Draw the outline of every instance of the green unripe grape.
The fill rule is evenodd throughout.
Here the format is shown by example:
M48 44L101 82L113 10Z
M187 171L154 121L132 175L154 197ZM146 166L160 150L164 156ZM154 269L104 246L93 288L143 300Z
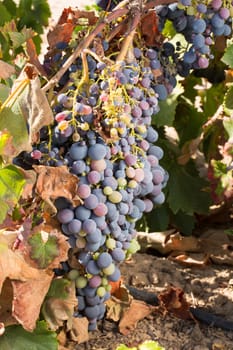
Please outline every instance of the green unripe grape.
M116 247L116 243L115 239L111 238L108 238L105 243L105 244L107 248L112 250Z
M135 180L130 180L128 183L128 187L133 189L137 187L138 184L137 183Z
M102 287L103 285L104 287L108 285L109 283L107 278L103 277L101 280Z
M113 190L110 186L106 186L105 188L104 186L103 192L106 196L107 194L107 196L112 194Z
M74 269L73 269L69 271L67 276L69 280L70 280L72 281L77 279L79 275L79 271Z
M123 188L127 185L127 180L124 178L118 178L117 182L118 180L118 187Z
M75 283L77 288L85 288L87 284L87 278L83 276L80 276L76 279Z
M115 204L120 203L122 201L122 197L121 193L117 191L113 191L109 196L108 198L109 200L110 201Z
M105 287L101 286L97 288L96 294L101 298L106 294L106 290Z
M130 246L127 251L129 254L135 254L140 248L140 246L137 240L135 239L134 239L130 242Z
M114 273L115 269L115 266L112 262L108 267L103 269L102 271L103 271L105 275L110 275Z
M110 292L112 288L112 287L109 283L106 287L105 285L105 290L108 292Z

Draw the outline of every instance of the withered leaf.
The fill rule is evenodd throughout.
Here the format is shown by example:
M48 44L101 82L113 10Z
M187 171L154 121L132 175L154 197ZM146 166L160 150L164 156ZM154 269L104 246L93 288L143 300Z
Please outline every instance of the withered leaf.
M37 54L36 47L32 38L29 38L26 42L26 47L27 53L29 57L29 62L34 66L35 66L40 74L45 77L47 76L46 72L44 68L40 62Z
M132 300L130 307L124 310L124 313L120 321L119 326L119 330L121 334L126 335L127 335L135 329L137 325L138 321L139 321L150 315L154 308L153 307L148 305L142 301L136 300Z
M71 201L76 206L78 202L78 199L76 195L77 191L78 179L75 175L71 174L66 166L57 167L43 166L33 166L38 175L36 186L36 191L42 199L50 205L52 210L56 213L56 209L52 201L59 197L64 197Z
M183 236L178 232L174 230L169 230L162 232L155 232L151 233L139 232L137 236L139 242L142 249L146 249L151 248L156 250L163 254L169 253L173 251L184 251L199 252L201 248L199 240L195 237L191 236L187 237Z
M115 288L114 293L110 299L106 302L107 310L107 318L117 322L118 321L120 320L125 309L128 309L133 299L128 290L125 286L119 283L118 285L115 285Z
M37 141L39 131L43 126L51 124L53 121L53 115L52 111L45 94L41 89L40 80L38 76L38 72L34 65L28 63L24 68L20 75L15 81L13 85L12 90L13 92L25 79L29 79L29 83L23 95L19 100L19 104L23 115L28 124L29 130L29 142L32 143Z
M69 286L66 285L67 294L65 298L57 296L48 296L45 301L43 305L42 312L45 319L49 325L52 330L56 330L63 325L63 322L66 321L70 330L72 327L73 317L74 310L77 305L77 300L75 288L75 284L70 282Z
M173 252L168 256L169 260L172 260L178 263L180 263L186 266L202 267L206 266L209 262L210 258L208 254L200 253L193 253L177 252Z
M15 67L1 60L0 61L0 78L4 79L8 79L11 75L15 73Z
M78 344L86 342L89 340L88 325L88 319L85 317L81 317L83 318L73 318L72 321L72 326L70 331L70 335L71 339L72 340L78 343Z
M0 246L1 250L0 261L0 294L4 283L7 278L11 281L13 290L12 307L11 314L26 330L31 331L35 328L37 320L39 316L41 305L48 290L54 273L50 270L39 270L31 266L26 262L22 253L18 250L13 251L11 248L12 244L12 238L17 239L17 234L13 235L4 235L3 232L0 236ZM3 322L8 322L8 316L5 320L0 320Z
M53 275L53 271L48 272L44 270L37 270L37 274L36 278L27 280L23 282L19 281L12 281L14 295L12 308L13 310L12 314L15 318L26 330L31 331L35 328L40 312L41 306L43 302L49 288Z
M182 319L188 319L192 318L192 315L189 309L189 304L185 298L183 289L176 287L172 286L163 292L163 293L159 294L158 298L160 302L161 307L166 311L173 314L175 316Z
M142 21L141 22L141 28L144 39L146 43L146 45L151 46L153 46L160 45L162 36L161 35L158 29L158 17L155 11L148 11L148 13L144 16Z

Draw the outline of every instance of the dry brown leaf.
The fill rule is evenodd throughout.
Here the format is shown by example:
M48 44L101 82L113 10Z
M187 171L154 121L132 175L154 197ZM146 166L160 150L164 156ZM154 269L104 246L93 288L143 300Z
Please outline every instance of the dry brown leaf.
M74 310L77 305L77 300L75 287L75 283L70 283L67 289L67 297L65 298L47 297L43 305L43 315L48 323L52 330L56 330L63 325L63 321L67 321L67 325L68 329L72 328L73 317Z
M126 335L127 335L135 329L137 325L138 321L139 321L150 315L151 313L154 309L153 307L148 305L142 301L136 300L132 300L130 307L125 310L119 324L119 330L121 334Z
M178 252L174 252L169 255L168 259L182 264L186 266L200 267L200 268L204 267L208 264L210 260L210 256L208 254L202 253L192 253Z
M167 230L169 231L159 232L148 233L142 232L138 232L137 237L142 250L143 251L149 248L155 249L156 250L163 254L169 253L173 251L182 251L199 252L201 249L199 241L196 237L191 236L187 237L183 236L178 232L175 232L175 230Z
M141 28L144 39L146 43L146 45L151 46L153 46L160 45L162 36L158 29L158 17L155 11L148 11L148 13L144 16L142 21L141 22Z
M32 170L28 170L20 169L21 172L23 172L24 178L26 182L23 189L22 196L21 194L22 199L28 199L33 197L33 189L35 185L37 178L36 172Z
M161 308L179 318L184 319L188 319L193 318L191 313L189 309L189 304L186 300L184 295L184 291L180 288L172 286L171 287L163 292L163 293L159 294L158 298L160 302Z
M38 175L36 186L36 191L43 200L49 204L54 213L56 213L56 209L52 201L59 197L64 197L71 201L74 205L78 205L78 199L76 196L77 191L78 179L75 175L71 174L66 166L57 167L43 166L33 166Z
M30 39L28 39L26 43L26 47L27 53L29 57L29 62L36 67L38 71L42 76L47 77L47 76L46 72L44 68L40 62L37 54L36 47L34 42L31 37Z
M1 60L0 61L0 78L4 79L8 79L11 75L15 73L15 67Z
M72 321L72 327L70 331L70 335L71 339L72 340L78 343L78 344L86 342L89 340L88 325L88 319L85 317L81 317L83 318L73 318Z
M41 306L47 293L51 283L53 276L53 271L48 272L44 270L37 270L37 274L36 278L28 280L23 282L19 281L12 281L14 295L12 309L13 310L12 314L15 318L26 330L31 331L35 328L40 312Z
M19 76L15 81L13 85L12 90L13 91L26 79L30 80L28 85L24 92L23 96L19 101L20 107L23 114L28 123L29 129L29 142L32 143L37 141L39 131L43 126L51 124L53 121L53 115L52 111L45 94L41 89L40 80L38 76L38 72L36 68L32 64L27 64Z
M107 318L112 320L116 322L120 320L122 315L123 314L125 309L128 309L133 299L128 290L124 285L120 284L118 286L119 288L114 291L114 295L106 302L107 310Z
M50 270L39 270L30 266L25 260L23 254L17 250L13 251L11 248L12 244L12 240L17 238L17 233L5 235L2 233L0 236L0 245L1 249L0 262L0 294L3 286L7 278L11 280L13 290L12 311L12 316L27 330L31 331L35 328L37 320L39 316L41 305L49 288L54 273ZM6 318L3 322L9 320Z
M16 320L12 315L12 309L13 293L13 289L12 284L9 278L7 278L4 283L0 294L0 323L3 323L5 327L11 325L19 323Z
M97 22L97 18L94 11L83 11L75 10L70 7L64 9L58 21L58 22L52 30L50 30L47 36L47 40L49 44L49 48L50 50L55 48L57 43L62 42L68 43L70 41L74 27L80 24L81 25L80 19L86 19L86 23L91 26L95 24Z

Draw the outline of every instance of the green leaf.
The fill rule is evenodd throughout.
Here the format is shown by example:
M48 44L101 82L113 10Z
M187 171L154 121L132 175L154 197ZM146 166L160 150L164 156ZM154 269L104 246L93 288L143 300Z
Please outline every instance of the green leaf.
M145 229L149 229L151 232L158 231L163 231L167 229L170 221L170 216L169 209L164 203L162 206L155 208L152 212L145 215L146 222L147 226Z
M223 104L224 110L226 114L231 116L233 112L233 84L231 84L231 85L227 91L224 98L224 102Z
M153 341L149 340L151 341L145 341L143 344L139 345L138 349L141 350L164 350L166 349L161 346L160 346L158 342Z
M37 261L39 267L41 268L45 268L58 256L59 252L57 244L57 237L55 236L51 236L47 233L45 233L46 238L45 239L41 232L37 232L39 233L33 234L33 235L28 241L31 247L31 257L32 259Z
M21 326L16 325L7 327L5 332L0 338L0 349L3 350L58 350L58 343L56 337L57 336L55 332L48 330L46 322L40 320L37 324L36 329L32 332L28 332L24 330Z
M51 284L48 292L46 296L47 297L51 297L61 299L67 299L68 295L69 297L69 292L67 288L70 286L71 282L71 281L68 280L63 278L58 278L60 279L54 279Z
M27 125L24 117L20 110L15 109L7 107L5 107L0 113L0 130L7 130L10 134L12 137L12 141L15 148L19 152L24 149L25 150L29 150L28 139L28 134Z
M130 348L127 346L123 344L121 344L115 349L118 350L137 350L137 348L135 347L131 348L130 346Z
M191 216L194 213L207 213L210 205L210 198L209 193L205 192L204 189L207 185L204 180L196 176L195 177L191 175L186 171L184 167L181 167L176 164L171 166L169 172L170 176L167 187L168 187L168 195L167 200L171 209L175 215L180 210Z
M172 21L166 20L164 28L162 32L162 34L166 37L171 39L172 38L176 35L176 31L173 25Z
M231 118L223 120L223 124L226 131L229 137L229 138L233 139L233 118Z
M6 8L1 2L0 4L0 26L2 26L7 22L8 22L12 19L11 16L11 15Z
M196 223L195 217L192 215L188 215L182 211L180 209L173 217L172 224L179 229L180 232L184 235L191 235L195 226L195 221Z
M3 103L7 98L10 92L10 88L5 85L1 84L0 85L0 102Z
M176 112L176 108L178 104L178 96L182 94L184 90L182 86L178 84L171 95L164 101L160 101L159 103L160 111L153 118L153 124L157 126L158 127L166 125L167 126L172 126L175 116Z
M233 44L231 44L231 45L227 47L223 56L221 60L221 61L227 65L231 68L233 68Z
M25 183L25 180L22 174L15 166L11 165L7 166L7 167L0 169L0 224L4 220L8 210L16 204L19 198Z

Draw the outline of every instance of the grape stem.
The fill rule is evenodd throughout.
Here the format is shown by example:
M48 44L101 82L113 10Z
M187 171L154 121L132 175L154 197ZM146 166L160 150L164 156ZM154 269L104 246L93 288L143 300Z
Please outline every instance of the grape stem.
M119 18L128 14L132 8L132 5L122 8L120 7L106 15L94 29L86 36L84 40L82 40L73 53L66 61L57 73L41 88L44 93L57 84L61 78L73 63L80 55L82 51L88 48L96 36L104 29L106 25ZM145 7L142 9L145 11L156 6L160 5L164 5L177 2L173 0L154 0L143 6ZM132 31L136 30L135 29L135 25L138 21L137 16L133 20L133 26ZM122 49L125 50L127 44L125 42ZM142 2L142 0L137 0L137 2ZM138 10L140 13L140 6ZM121 56L124 56L123 52Z

